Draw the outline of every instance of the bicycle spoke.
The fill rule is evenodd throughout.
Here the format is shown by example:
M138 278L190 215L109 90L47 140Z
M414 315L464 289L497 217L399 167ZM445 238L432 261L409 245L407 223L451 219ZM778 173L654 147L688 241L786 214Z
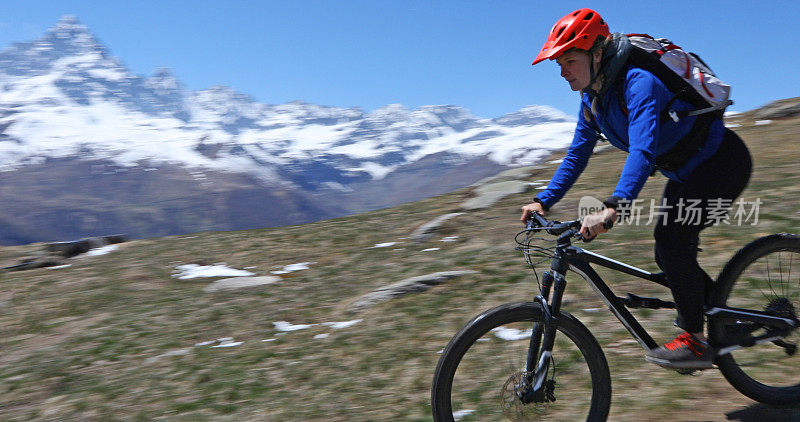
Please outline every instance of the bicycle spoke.
M785 290L783 282L783 263L780 250L777 253L778 266L778 270L779 280L780 284L776 286L776 293L779 293L778 296L783 298L785 295Z
M772 280L770 276L769 256L768 254L766 257L767 266L768 282L767 280L771 293L772 291L773 296L777 296L777 295L774 290L772 284Z
M795 254L800 253L800 240L790 235L780 236L774 235L773 245L763 239L751 247L753 252L737 258L744 261L739 273L729 275L720 282L728 286L724 305L760 311L786 318L796 318L800 305L800 281L792 279ZM766 403L796 403L800 394L800 353L793 353L789 345L800 345L800 332L792 331L776 344L770 341L738 349L719 358L718 365L732 385L750 397ZM728 338L733 341L760 336L771 337L769 327L753 323L722 321L710 322L709 329L717 339Z
M788 280L789 287L791 287L791 278L790 278L793 259L795 253L790 251L789 275L787 278ZM790 298L794 300L799 297L800 297L800 289L795 289L795 294ZM800 278L799 276L798 285L799 287L800 285Z
M750 283L752 285L756 288L767 301L771 298L765 293L761 283L757 281L758 279L754 276ZM767 284L769 284L769 279L767 276ZM754 271L754 273L760 273L755 271ZM767 272L768 274L768 269Z

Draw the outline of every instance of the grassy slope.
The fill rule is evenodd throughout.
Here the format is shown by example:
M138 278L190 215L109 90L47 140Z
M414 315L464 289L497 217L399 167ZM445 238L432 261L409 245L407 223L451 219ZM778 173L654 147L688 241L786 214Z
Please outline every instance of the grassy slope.
M459 235L458 242L414 244L402 239L425 221L455 210L470 193L466 190L375 212L301 226L234 232L220 232L134 241L107 255L77 259L71 267L3 274L0 284L0 412L4 420L52 419L65 420L321 420L429 420L429 385L440 350L469 317L493 305L530 298L536 292L531 276L513 247L512 236L519 230L518 211L534 191L508 197L490 209L473 211L449 221L440 236ZM642 352L611 314L581 311L602 306L587 287L573 276L565 308L580 318L602 342L611 366L614 386L611 420L667 417L678 419L721 420L754 404L731 388L716 370L691 378L643 364ZM736 249L759 235L781 231L798 232L800 189L800 153L794 144L800 119L788 119L757 127L746 114L738 130L754 153L756 172L743 197L763 199L759 226L711 228L704 233L701 262L713 276ZM429 291L384 303L357 317L365 321L340 331L317 325L309 329L279 334L271 322L316 323L354 319L343 311L351 300L373 289L410 276L455 269L475 269L478 274L453 280ZM176 264L224 262L235 268L255 266L257 274L266 274L275 267L303 261L317 262L310 269L286 275L280 283L248 290L210 294L201 292L210 279L178 280L170 277ZM584 195L603 197L609 193L623 164L624 154L607 149L593 158L589 168L553 214L554 218L575 218L578 199ZM652 271L651 227L619 227L588 248ZM640 313L648 328L662 341L673 334L671 312ZM612 274L608 279L618 295L630 290L663 294L666 290ZM194 347L194 343L228 336L245 343L231 348ZM8 265L37 246L0 248L0 260ZM640 197L658 199L665 180L661 175L650 180ZM377 242L404 241L399 250L369 248ZM529 180L550 178L556 165L534 171ZM797 409L783 409L777 414L797 416ZM171 351L183 354L150 359ZM331 333L326 339L313 339L313 335ZM420 252L427 247L440 247L440 251Z

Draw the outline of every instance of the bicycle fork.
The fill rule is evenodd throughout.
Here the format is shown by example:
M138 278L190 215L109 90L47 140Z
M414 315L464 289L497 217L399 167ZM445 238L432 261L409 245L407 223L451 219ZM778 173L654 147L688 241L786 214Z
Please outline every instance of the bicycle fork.
M525 386L519 394L521 401L525 403L550 401L554 400L551 386L549 392L547 386L547 379L552 358L552 353L563 294L566 286L565 271L560 271L561 259L554 259L551 271L543 274L541 294L535 297L535 301L540 304L543 314L543 324L534 323L527 356L525 371L528 375L524 379ZM551 286L553 290L552 298L548 304Z

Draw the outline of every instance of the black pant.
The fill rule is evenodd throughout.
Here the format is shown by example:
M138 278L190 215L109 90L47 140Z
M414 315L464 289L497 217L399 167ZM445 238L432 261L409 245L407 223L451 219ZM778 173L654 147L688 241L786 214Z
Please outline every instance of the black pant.
M703 331L703 309L707 287L712 280L697 262L697 249L700 231L713 224L709 220L709 209L720 207L716 199L735 200L747 186L752 170L752 163L749 151L739 136L726 128L722 142L716 153L696 168L682 184L671 180L667 183L663 194L662 203L668 207L665 214L660 215L654 231L655 242L655 257L659 267L665 272L678 311L680 327L691 333ZM682 222L677 221L680 209L677 204L683 199L683 215L685 221L687 217L687 206L693 203L700 209L700 218ZM689 201L700 199L699 203Z

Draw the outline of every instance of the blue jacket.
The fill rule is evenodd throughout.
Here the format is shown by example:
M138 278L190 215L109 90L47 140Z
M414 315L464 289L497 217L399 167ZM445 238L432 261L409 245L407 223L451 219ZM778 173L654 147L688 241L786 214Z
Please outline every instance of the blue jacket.
M648 71L627 65L623 70L625 77L622 87L628 111L627 117L619 105L617 85L611 86L603 97L598 97L597 114L586 120L582 108L591 109L591 99L587 93L582 93L582 104L574 137L565 157L545 190L536 196L548 209L563 197L585 168L601 132L612 145L629 153L618 182L612 196L618 199L635 200L655 166L655 157L665 153L689 132L697 117L693 116L682 117L677 123L671 119L661 122L660 115L674 95L658 78ZM724 126L721 119L715 119L711 125L707 141L701 150L682 167L674 171L660 171L671 180L682 182L701 163L714 154L722 141ZM670 107L677 112L694 109L692 105L677 99Z

